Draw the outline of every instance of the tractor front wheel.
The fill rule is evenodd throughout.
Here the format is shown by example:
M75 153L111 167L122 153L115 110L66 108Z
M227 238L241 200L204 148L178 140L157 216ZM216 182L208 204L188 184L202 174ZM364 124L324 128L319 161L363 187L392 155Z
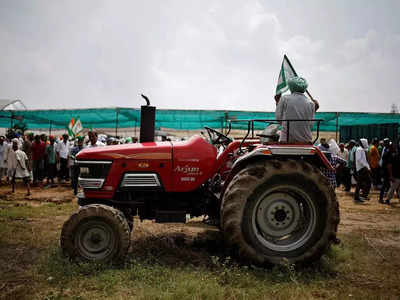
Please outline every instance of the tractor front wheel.
M303 161L290 160L286 161L272 160L274 161L263 161L249 165L239 172L230 183L224 195L221 211L221 222L225 237L229 244L238 248L240 254L252 262L261 264L266 263L282 264L287 263L301 263L317 260L326 250L332 241L336 240L336 233L339 220L339 212L335 194L328 182L318 169Z
M112 207L98 204L93 204L82 207L65 222L62 229L60 240L61 247L65 255L73 259L77 259L87 261L103 262L118 261L122 260L125 256L129 248L130 242L130 230L127 222L122 212Z

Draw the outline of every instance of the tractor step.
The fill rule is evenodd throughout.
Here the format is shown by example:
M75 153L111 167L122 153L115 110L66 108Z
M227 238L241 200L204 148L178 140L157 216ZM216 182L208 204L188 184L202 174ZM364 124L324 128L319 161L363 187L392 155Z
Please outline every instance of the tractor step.
M186 221L186 212L184 211L172 211L166 210L168 211L157 210L156 213L156 223L185 223Z

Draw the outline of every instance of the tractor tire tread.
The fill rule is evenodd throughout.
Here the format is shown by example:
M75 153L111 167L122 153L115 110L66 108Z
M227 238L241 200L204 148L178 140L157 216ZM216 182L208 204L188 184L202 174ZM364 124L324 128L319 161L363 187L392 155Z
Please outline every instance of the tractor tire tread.
M276 264L295 263L304 263L313 261L319 258L336 238L337 227L340 221L339 208L335 193L328 181L316 167L306 162L302 161L289 160L285 161L277 160L271 160L269 161L261 161L250 164L236 174L234 178L230 183L226 190L221 203L221 226L224 233L225 239L229 246L237 247L239 251L245 258L251 262L259 264L271 263ZM242 227L242 221L247 199L255 187L275 174L283 174L285 173L296 172L303 173L305 176L310 177L318 184L319 188L328 197L327 206L327 212L328 219L320 239L311 247L302 254L294 258L286 259L276 256L270 256L258 253L254 247L248 243L243 234Z
M118 248L114 255L102 262L118 262L124 259L129 249L130 243L130 234L131 232L124 214L120 211L113 207L101 204L92 204L81 207L78 211L71 215L69 219L63 225L60 238L60 244L63 254L71 259L84 260L88 260L79 256L79 252L76 248L74 240L74 235L80 223L87 218L96 217L104 218L114 225L118 236L119 243Z

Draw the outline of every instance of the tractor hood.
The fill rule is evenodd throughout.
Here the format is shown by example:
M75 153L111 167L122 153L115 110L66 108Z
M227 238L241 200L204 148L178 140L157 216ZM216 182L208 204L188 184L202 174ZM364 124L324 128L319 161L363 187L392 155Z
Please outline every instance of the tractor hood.
M161 188L168 192L184 192L196 190L202 184L212 175L216 161L217 149L207 141L199 136L194 136L185 141L163 142L148 142L132 144L99 147L84 149L77 156L77 160L83 165L87 165L94 170L96 165L101 166L99 163L111 166L104 181L104 187L109 192L104 192L104 197L112 197L112 193L118 189L120 184L124 181L125 176L129 177L130 182L136 178L138 173L145 174L149 177L156 178L158 183L155 188ZM88 190L84 193L98 192ZM140 187L139 183L136 183L135 188ZM94 160L97 164L89 163ZM112 165L106 163L113 161ZM91 179L88 183L93 184ZM128 174L136 174L136 176Z
M130 159L172 159L172 142L147 142L145 143L141 143L118 145L100 147L88 148L81 150L77 156L77 160L107 160Z

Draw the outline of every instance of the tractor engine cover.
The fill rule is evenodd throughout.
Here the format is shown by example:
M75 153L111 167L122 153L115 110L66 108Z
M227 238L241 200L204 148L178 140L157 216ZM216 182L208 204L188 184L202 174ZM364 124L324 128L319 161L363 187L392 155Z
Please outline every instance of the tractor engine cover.
M98 167L101 162L111 164L106 174L102 178L103 182L100 188L84 188L85 198L95 198L112 199L116 191L120 189L144 189L148 190L153 188L167 192L185 192L195 190L209 178L214 170L217 151L215 147L210 144L200 136L194 136L187 141L171 142L152 142L99 147L82 150L77 156L78 164L90 170L92 164ZM93 176L89 176L88 180L94 180Z

